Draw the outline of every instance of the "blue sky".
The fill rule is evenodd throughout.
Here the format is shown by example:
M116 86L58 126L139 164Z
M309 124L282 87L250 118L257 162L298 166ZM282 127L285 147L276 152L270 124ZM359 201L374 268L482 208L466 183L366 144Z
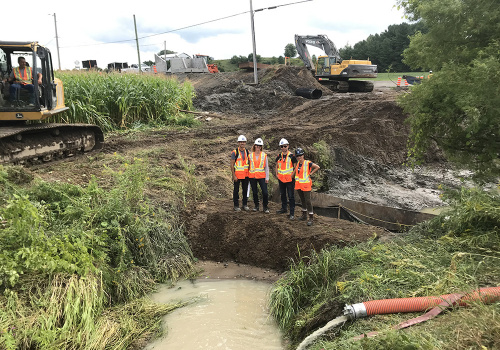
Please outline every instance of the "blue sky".
M165 47L170 50L190 54L206 54L218 59L226 59L236 55L246 56L252 52L250 9L250 0L193 0L187 1L171 0L155 3L124 0L114 2L89 0L79 2L56 0L41 1L25 0L29 9L36 17L20 27L18 16L5 16L3 23L10 29L2 34L2 40L13 41L17 40L36 41L48 46L56 57L54 14L56 15L62 69L73 69L76 61L95 59L100 67L105 68L109 62L137 63L138 58L135 39L134 20L135 14L139 39L141 61L154 60L154 55ZM340 48L367 38L371 34L383 32L390 25L404 22L403 13L395 8L396 0L363 0L353 1L314 0L256 12L254 18L257 54L266 57L283 55L284 47L289 43L293 43L295 34L305 35L326 34ZM254 10L293 3L298 0L252 0ZM312 47L311 54L321 54ZM121 43L110 42L129 40ZM210 22L197 26L195 24Z

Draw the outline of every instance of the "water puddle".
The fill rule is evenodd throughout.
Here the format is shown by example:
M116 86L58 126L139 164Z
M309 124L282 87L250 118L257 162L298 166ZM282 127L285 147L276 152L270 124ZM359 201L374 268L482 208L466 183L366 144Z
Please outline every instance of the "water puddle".
M160 303L166 303L200 297L199 301L174 311L164 317L165 336L148 345L145 350L187 349L191 350L198 349L208 350L210 349L239 350L260 349L265 350L284 350L285 346L280 332L273 319L269 315L267 307L268 293L271 287L269 283L247 280L197 280L193 281L181 281L174 287L162 286L159 291L151 296L153 301Z

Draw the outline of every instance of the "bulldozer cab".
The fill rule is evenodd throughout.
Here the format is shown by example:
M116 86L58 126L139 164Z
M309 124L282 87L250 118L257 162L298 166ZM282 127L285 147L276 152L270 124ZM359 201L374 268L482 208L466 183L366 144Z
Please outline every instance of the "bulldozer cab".
M58 81L54 76L51 54L49 50L35 42L12 42L0 41L0 120L36 120L43 119L55 113L65 110L62 94L62 83L59 87ZM30 83L17 81L16 77L12 71L19 66L19 58L25 58L26 68L31 70L31 76ZM38 78L40 73L42 77L40 85Z

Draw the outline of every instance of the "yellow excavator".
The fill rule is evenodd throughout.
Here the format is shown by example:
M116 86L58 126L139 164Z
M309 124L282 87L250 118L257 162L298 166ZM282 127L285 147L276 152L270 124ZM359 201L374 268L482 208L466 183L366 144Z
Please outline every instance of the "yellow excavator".
M373 91L374 85L371 81L357 80L351 80L349 79L370 78L376 78L378 73L377 66L372 64L370 60L342 60L340 56L339 52L333 42L325 35L304 36L300 35L295 35L295 45L298 53L307 68L312 71L319 83L326 85L332 90L336 92L369 92ZM309 45L314 46L323 50L327 54L323 56L319 56L315 65L310 55L307 46Z
M29 164L35 164L71 156L103 147L104 139L102 130L97 125L79 124L47 123L48 118L68 110L64 101L64 91L62 81L54 76L51 54L49 49L35 42L22 42L0 41L0 163Z

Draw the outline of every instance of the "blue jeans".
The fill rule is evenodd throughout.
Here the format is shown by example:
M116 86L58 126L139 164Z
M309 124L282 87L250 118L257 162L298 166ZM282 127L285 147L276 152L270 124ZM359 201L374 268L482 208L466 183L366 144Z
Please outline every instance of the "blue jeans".
M290 208L290 215L294 215L295 203L294 195L295 179L290 182L286 182L286 183L279 180L278 179L280 192L281 195L282 209L286 210L287 208L287 194Z
M35 101L35 94L34 85L30 84L24 84L26 85L14 83L10 85L10 101L11 103L15 101L19 95L21 89L27 90L29 93L30 98L29 103L34 105Z

